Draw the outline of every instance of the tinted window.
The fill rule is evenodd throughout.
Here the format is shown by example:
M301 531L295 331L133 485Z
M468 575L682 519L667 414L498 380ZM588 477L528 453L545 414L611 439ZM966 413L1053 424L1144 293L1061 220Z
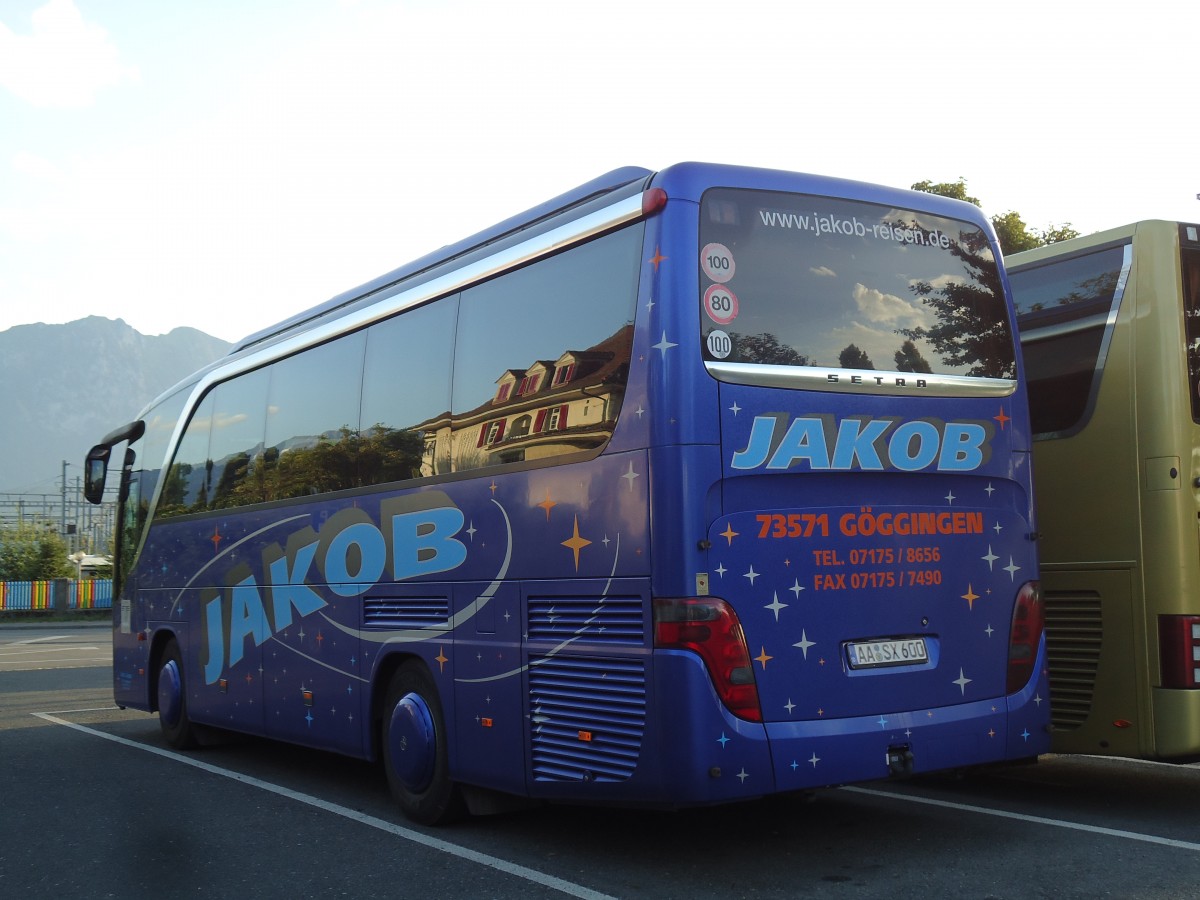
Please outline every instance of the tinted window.
M840 199L716 188L705 193L701 215L700 255L703 353L708 361L1007 378L1015 378L1014 346L998 268L983 231L974 225L919 212Z
M454 362L453 421L429 430L432 456L449 458L455 472L487 465L553 457L562 454L601 447L610 435L621 405L632 347L632 325L640 266L643 226L639 224L605 236L463 292Z
M266 428L260 480L262 500L283 499L343 489L357 485L359 402L366 334L358 332L272 364L266 414Z
M189 421L171 466L155 513L156 517L169 517L204 510L209 507L212 493L212 468L208 454L213 402L210 392L199 406Z
M211 468L212 494L210 504L211 508L222 508L258 502L265 498L261 482L269 369L261 369L220 384L213 391L213 408L209 457Z
M437 457L435 433L440 419L445 426L449 417L454 338L458 307L457 294L413 310L371 327L367 334L367 350L362 394L360 468L362 483L380 483L449 473L449 456Z
M188 390L183 390L167 398L148 412L143 418L145 429L143 436L131 442L125 451L121 461L133 457L128 484L123 485L125 496L122 520L119 524L117 569L121 580L129 573L148 519L149 506L158 483L172 436L188 396Z
M1027 380L1032 424L1035 434L1068 433L1082 427L1091 411L1104 362L1110 325L1120 303L1126 248L1120 246L1009 273L1016 306Z
M143 503L151 502L170 444L175 429L190 391L185 389L169 397L148 412L144 418L145 431L138 450L138 457L135 462L135 470L139 471L140 492Z
M1200 249L1185 249L1181 255L1182 281L1187 347L1187 355L1192 414L1195 421L1200 422ZM1197 227L1192 226L1193 234Z

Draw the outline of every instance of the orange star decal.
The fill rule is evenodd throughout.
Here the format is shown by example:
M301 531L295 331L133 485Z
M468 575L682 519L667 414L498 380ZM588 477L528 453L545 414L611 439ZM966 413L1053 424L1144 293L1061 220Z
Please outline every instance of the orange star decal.
M973 610L973 603L975 599L980 599L980 595L975 595L969 582L967 594L961 595L961 598L967 600L970 609Z
M550 510L558 504L556 502L551 500L549 491L547 489L545 500L535 505L544 509L546 514L546 520L550 521Z
M649 261L654 267L656 273L661 262L669 258L661 254L661 252L658 246L656 246L655 255Z
M998 415L992 418L999 423L1002 431L1004 431L1007 422L1012 420L1006 415L1002 406L1001 405Z
M574 520L573 536L561 544L567 547L573 551L576 572L579 568L580 550L585 547L591 544L592 542L580 536L578 525L578 516L576 515Z

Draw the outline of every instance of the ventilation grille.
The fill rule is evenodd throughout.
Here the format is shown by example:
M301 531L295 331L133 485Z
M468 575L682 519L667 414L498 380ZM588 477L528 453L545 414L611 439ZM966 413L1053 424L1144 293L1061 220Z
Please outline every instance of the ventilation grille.
M1100 594L1094 591L1046 592L1045 599L1047 648L1053 725L1058 729L1071 730L1083 725L1090 713L1102 642L1102 612Z
M556 656L531 658L529 682L532 736L532 769L536 781L614 782L627 780L636 768L645 726L646 701L644 664L638 660L615 660Z
M576 638L592 642L644 645L645 640L644 627L644 604L639 596L610 596L603 597L530 597L528 604L528 635L530 640L561 640Z
M449 603L447 598L403 597L368 597L363 600L363 615L365 625L384 626L395 628L418 628L448 625Z

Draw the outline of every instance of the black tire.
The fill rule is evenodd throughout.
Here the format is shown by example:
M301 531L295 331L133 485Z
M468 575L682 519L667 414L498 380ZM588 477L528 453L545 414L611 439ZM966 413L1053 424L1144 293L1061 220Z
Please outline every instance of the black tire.
M449 778L447 732L437 689L427 669L419 662L411 661L404 664L393 676L386 696L381 729L381 749L391 792L406 816L416 822L431 825L446 824L462 817L465 812L465 803L459 786Z
M198 746L197 731L188 714L186 684L181 652L177 642L172 638L164 648L160 661L156 685L161 730L165 740L175 749L183 750L192 749Z

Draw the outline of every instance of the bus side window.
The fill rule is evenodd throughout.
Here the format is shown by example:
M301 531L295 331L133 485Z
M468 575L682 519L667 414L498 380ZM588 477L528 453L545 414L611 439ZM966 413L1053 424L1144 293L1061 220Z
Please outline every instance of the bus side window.
M265 429L266 405L269 369L261 369L222 383L215 388L210 447L207 465L211 466L212 495L210 501L210 508L226 508L258 502L264 499L254 479L256 470L261 470Z
M459 295L452 295L378 323L368 330L361 403L360 426L362 449L359 465L360 484L368 485L449 473L448 420L454 339Z
M1032 427L1035 434L1068 434L1086 425L1103 370L1110 319L1120 305L1124 251L1120 245L1080 257L1009 273L1018 310L1018 323L1028 383Z

